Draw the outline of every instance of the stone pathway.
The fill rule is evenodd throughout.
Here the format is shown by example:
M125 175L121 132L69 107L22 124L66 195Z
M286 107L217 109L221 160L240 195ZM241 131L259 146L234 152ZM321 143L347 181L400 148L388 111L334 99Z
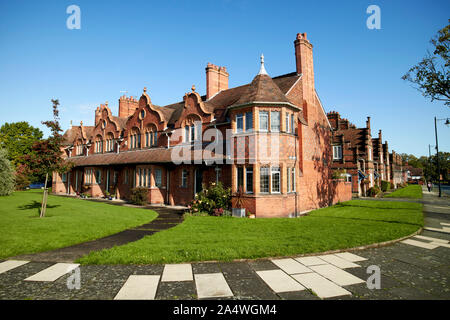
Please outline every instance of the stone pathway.
M79 266L71 263L32 261L25 259L14 259L0 262L0 299L71 299L106 300L141 299L149 300L236 299L261 300L302 299L450 299L450 234L444 231L450 227L450 212L449 199L438 199L432 194L423 194L424 211L426 228L421 234L389 246L349 252L313 256L254 260L235 262L212 262L154 265L95 265ZM368 289L367 281L374 267L380 270L380 289ZM140 226L144 231L148 227Z
M158 213L158 217L149 223L139 226L102 238L63 248L45 252L33 254L29 254L17 256L11 259L18 260L25 260L45 262L73 262L77 259L93 251L97 251L114 247L126 244L130 242L136 241L146 236L151 235L159 231L171 228L182 222L183 220L182 216L183 210L175 209L164 207L152 207L150 208Z

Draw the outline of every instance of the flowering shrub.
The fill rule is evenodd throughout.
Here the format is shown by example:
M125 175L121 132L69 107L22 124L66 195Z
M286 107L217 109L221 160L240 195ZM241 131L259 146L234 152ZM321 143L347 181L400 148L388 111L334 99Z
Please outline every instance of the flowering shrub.
M196 194L194 200L190 203L188 207L191 214L202 212L206 212L210 215L218 216L222 216L225 210L229 209L231 206L231 192L230 188L224 188L221 182L217 183L211 183L209 187Z

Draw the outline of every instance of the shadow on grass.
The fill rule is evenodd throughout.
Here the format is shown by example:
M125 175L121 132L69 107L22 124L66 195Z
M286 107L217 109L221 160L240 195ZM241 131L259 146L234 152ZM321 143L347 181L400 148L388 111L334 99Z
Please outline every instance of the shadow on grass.
M33 200L33 201L27 204L18 206L17 208L20 210L28 210L37 209L37 213L39 217L40 214L42 203L35 200ZM56 207L60 207L60 205L53 205L47 204L47 209L56 208Z

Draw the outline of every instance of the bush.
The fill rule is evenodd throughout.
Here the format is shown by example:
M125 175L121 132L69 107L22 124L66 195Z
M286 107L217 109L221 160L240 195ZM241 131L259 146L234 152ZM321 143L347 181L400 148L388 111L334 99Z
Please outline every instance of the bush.
M390 190L391 186L390 182L382 180L381 183L381 191L385 192L389 190Z
M211 215L220 216L224 215L224 211L231 207L231 192L230 188L224 188L221 182L217 183L211 183L209 187L196 194L194 200L190 203L189 208L189 212L193 214L200 212L206 212Z
M341 179L345 178L345 174L347 173L346 169L337 169L332 172L332 179Z
M381 188L380 190L379 186L375 185L376 186L372 187L368 190L368 196L371 197L375 197L381 193Z
M15 182L14 171L9 160L8 159L6 150L0 149L0 196L4 196L9 195L14 191L15 186Z
M131 190L130 202L137 205L144 205L147 203L148 193L148 189L143 187L136 187Z

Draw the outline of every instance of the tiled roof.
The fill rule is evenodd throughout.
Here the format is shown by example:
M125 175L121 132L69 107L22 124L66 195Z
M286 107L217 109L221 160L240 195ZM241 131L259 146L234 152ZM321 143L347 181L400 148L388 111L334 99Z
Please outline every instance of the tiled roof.
M280 102L291 103L288 99L278 86L274 82L271 77L265 74L258 74L249 85L245 88L240 97L233 105L235 106L255 102Z
M67 159L68 161L73 163L75 167L84 166L112 165L127 164L137 164L160 163L169 163L173 162L173 157L172 152L177 155L182 151L179 149L184 147L182 146L172 148L155 148L149 149L128 151L117 153L109 153L95 154L87 156L72 157ZM212 153L211 157L202 160L215 160L224 159L223 155ZM186 154L190 153L190 159L194 159L194 150L186 150ZM189 149L191 148L187 146L183 146Z
M261 99L266 99L258 101L275 102L289 102L285 95L287 93L300 77L296 72L275 77L272 79L268 76L264 76L264 79L256 79L258 75L251 83L221 91L208 100L205 101L205 96L202 96L205 105L209 110L214 111L217 122L221 122L225 121L226 108L233 105L237 105L239 101L251 99L252 96ZM159 108L162 110L171 110L169 124L174 124L181 114L185 103L182 101ZM304 121L303 116L300 117Z

